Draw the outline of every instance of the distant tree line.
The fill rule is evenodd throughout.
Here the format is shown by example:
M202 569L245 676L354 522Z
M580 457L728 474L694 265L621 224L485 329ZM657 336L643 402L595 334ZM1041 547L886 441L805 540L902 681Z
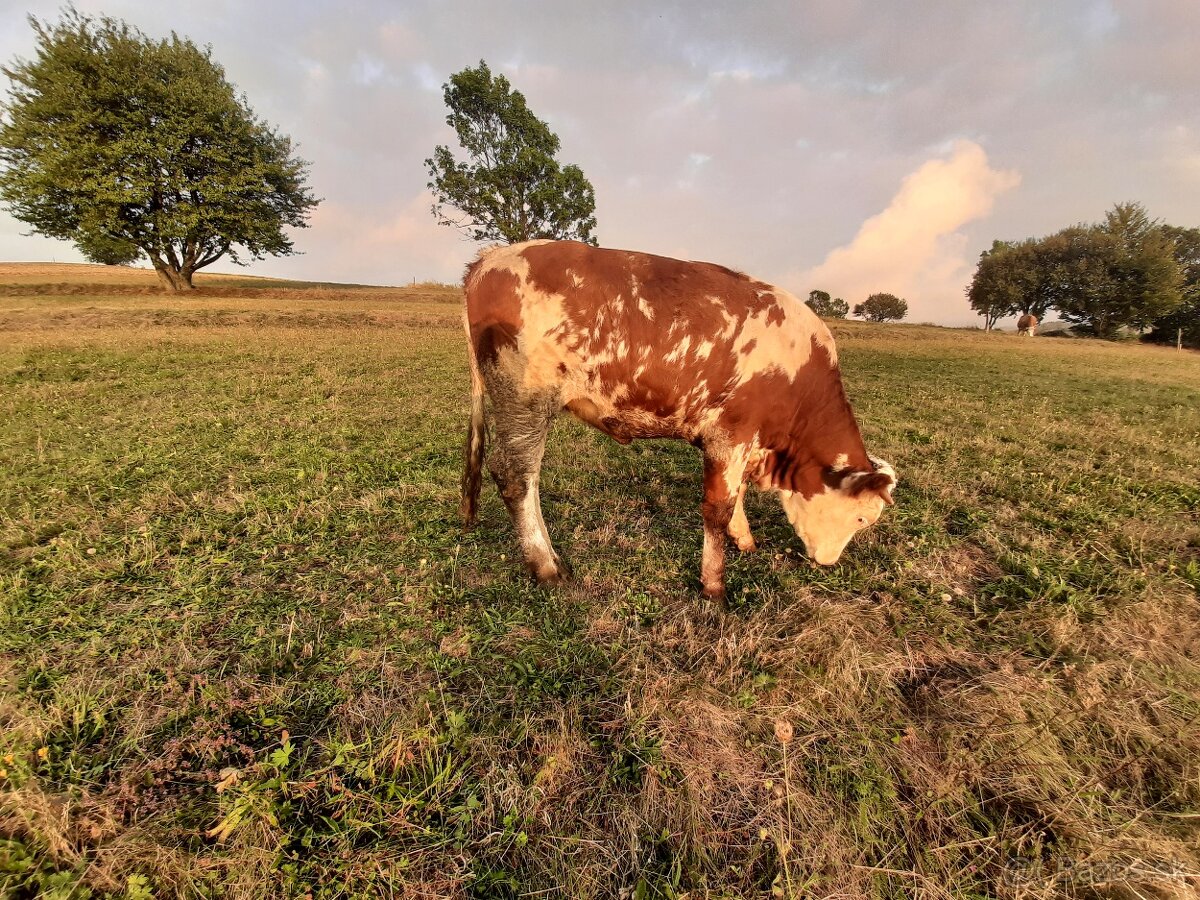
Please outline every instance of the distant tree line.
M1151 219L1140 203L1116 204L1101 223L1072 225L1052 235L1015 242L997 241L983 254L967 294L971 307L982 316L988 331L1005 316L1028 313L1042 319L1051 310L1089 334L1110 339L1129 328L1146 333L1149 340L1173 343L1180 328L1190 345L1200 345L1200 229L1170 226Z
M906 301L890 293L876 293L869 296L865 301L854 306L853 314L858 317L877 322L903 319L907 313L907 305ZM845 319L851 310L849 304L843 298L832 298L828 292L821 290L812 290L806 302L819 317Z
M849 312L850 306L843 298L832 298L828 292L821 290L811 290L807 303L817 315L826 318L845 318Z

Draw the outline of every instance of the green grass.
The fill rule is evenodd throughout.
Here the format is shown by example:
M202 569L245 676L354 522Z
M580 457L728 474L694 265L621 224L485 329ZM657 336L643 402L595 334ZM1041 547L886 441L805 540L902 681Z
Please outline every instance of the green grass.
M1200 805L1200 357L1158 349L911 327L835 326L847 385L871 449L901 471L897 505L831 569L810 569L774 498L753 494L748 510L761 552L730 558L731 613L723 616L699 599L699 459L690 446L662 441L622 447L566 418L553 429L543 485L546 522L575 579L553 593L527 583L502 503L488 484L478 529L462 533L456 517L467 380L457 301L443 291L416 288L307 298L0 297L0 769L0 895L18 897L495 897L1010 896L1067 893L1138 897L1198 888ZM1067 861L1117 873L1108 885L1068 884Z

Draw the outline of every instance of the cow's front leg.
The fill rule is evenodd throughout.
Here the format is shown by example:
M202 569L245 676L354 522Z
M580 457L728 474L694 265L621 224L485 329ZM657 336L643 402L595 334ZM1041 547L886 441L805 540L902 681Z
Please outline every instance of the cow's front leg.
M706 455L704 467L704 497L702 505L702 515L704 527L701 579L705 596L718 601L724 605L725 591L725 539L737 502L737 493L745 465Z
M744 501L747 485L743 482L740 486L737 494L735 506L727 530L729 535L736 543L741 552L755 552L756 544L752 535L744 509Z

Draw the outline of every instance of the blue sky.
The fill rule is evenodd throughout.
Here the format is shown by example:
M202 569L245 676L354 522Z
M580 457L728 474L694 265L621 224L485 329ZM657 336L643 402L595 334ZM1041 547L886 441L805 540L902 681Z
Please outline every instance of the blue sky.
M1200 6L1196 0L1014 0L985 4L949 0L702 3L429 2L156 2L79 0L79 10L122 17L153 36L178 31L212 50L258 113L293 137L312 164L311 183L324 202L296 242L303 255L258 263L252 272L290 277L381 283L456 279L476 247L431 218L423 162L437 143L452 143L439 87L449 74L483 59L507 76L562 139L561 159L579 164L595 187L601 244L722 262L801 293L821 287L856 303L876 289L906 296L914 320L974 324L962 294L979 253L995 238L1017 239L1100 218L1115 201L1139 200L1158 218L1180 225L1200 226ZM32 34L23 16L57 17L59 3L0 1L0 59L32 53ZM0 259L78 261L70 245L22 235L25 226L0 215Z

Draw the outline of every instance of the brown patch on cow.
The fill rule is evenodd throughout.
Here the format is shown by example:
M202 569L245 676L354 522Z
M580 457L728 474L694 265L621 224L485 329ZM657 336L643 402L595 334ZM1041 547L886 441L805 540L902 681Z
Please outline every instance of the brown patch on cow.
M751 339L743 345L740 351L741 354L748 355L753 352L757 345L757 339Z
M521 281L515 273L500 269L479 270L481 265L486 259L486 255L469 266L464 284L465 288L467 323L477 360L482 364L495 362L501 349L506 347L515 349L523 323L519 290Z

